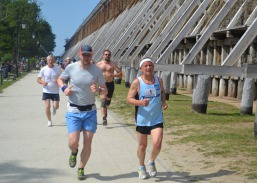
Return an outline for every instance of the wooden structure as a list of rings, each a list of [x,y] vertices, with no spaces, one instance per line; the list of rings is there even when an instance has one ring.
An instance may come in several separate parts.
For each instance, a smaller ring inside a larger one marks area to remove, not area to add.
[[[252,114],[252,108],[253,102],[257,97],[256,91],[257,65],[257,59],[256,55],[257,47],[256,41],[257,31],[257,0],[155,0],[151,1],[147,0],[101,0],[95,9],[83,23],[66,45],[66,49],[63,57],[69,56],[78,59],[77,53],[81,44],[88,44],[92,45],[94,52],[93,60],[98,62],[101,58],[103,49],[107,48],[112,51],[113,60],[118,62],[126,74],[126,85],[134,79],[138,70],[139,60],[143,57],[152,57],[156,62],[155,70],[164,78],[166,91],[167,95],[176,91],[175,87],[182,87],[193,92],[193,102],[192,106],[195,111],[202,113],[206,113],[208,99],[208,95],[234,97],[241,100],[241,114]],[[257,124],[255,130],[257,134]]]

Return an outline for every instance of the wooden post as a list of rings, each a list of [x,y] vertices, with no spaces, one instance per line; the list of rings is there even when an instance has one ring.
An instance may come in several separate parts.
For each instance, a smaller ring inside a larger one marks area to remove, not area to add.
[[[242,99],[243,85],[243,80],[241,79],[238,80],[237,94],[237,99],[240,100]]]
[[[137,74],[137,69],[135,67],[131,67],[130,80],[130,86],[131,84],[134,80],[135,78],[136,80]]]
[[[220,78],[219,91],[219,96],[222,97],[227,96],[227,83],[225,79],[224,78]]]
[[[124,68],[126,69],[125,72],[125,87],[129,88],[130,86],[130,78],[131,68],[129,67]]]
[[[193,91],[193,76],[192,75],[188,75],[187,80],[187,91]]]
[[[162,77],[164,85],[165,94],[166,98],[166,100],[169,100],[170,91],[170,87],[171,73],[170,71],[166,71],[162,72]]]
[[[237,92],[237,84],[236,80],[232,79],[229,79],[228,92],[228,97],[232,97],[236,98]]]
[[[184,88],[187,88],[187,78],[188,76],[184,74],[183,78],[183,82]]]
[[[171,94],[174,95],[176,94],[177,84],[177,73],[176,72],[172,72],[171,75]]]
[[[253,106],[253,102],[254,94],[253,95],[254,89],[254,80],[251,78],[246,78],[244,82],[242,98],[241,103],[241,114],[243,115],[245,114],[252,115]]]
[[[212,79],[212,96],[218,96],[219,90],[219,78],[216,78],[215,75]]]
[[[211,81],[211,77],[207,75],[199,75],[198,78],[197,84],[195,89],[193,93],[193,101],[192,106],[193,110],[199,113],[206,114],[207,108],[208,98],[210,89]]]
[[[178,77],[179,79],[179,88],[183,88],[184,87],[183,82],[183,75],[181,74],[180,73]]]

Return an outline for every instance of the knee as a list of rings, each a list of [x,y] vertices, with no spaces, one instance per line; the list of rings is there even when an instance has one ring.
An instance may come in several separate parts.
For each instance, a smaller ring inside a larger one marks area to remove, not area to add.
[[[106,98],[102,99],[101,100],[101,106],[102,108],[106,108],[107,100]]]
[[[106,100],[106,106],[109,106],[111,104],[111,100]]]
[[[79,148],[78,147],[78,141],[74,139],[70,139],[69,143],[69,147],[73,149]]]
[[[161,142],[158,142],[153,144],[153,148],[157,150],[161,150],[162,144]]]
[[[139,147],[138,147],[141,151],[145,151],[147,147],[147,144],[139,144]]]

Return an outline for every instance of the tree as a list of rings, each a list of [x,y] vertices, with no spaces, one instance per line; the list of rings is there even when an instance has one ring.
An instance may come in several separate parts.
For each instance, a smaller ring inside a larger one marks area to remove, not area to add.
[[[25,57],[27,58],[36,56],[36,55],[40,57],[45,56],[49,53],[53,51],[56,45],[55,42],[55,36],[49,23],[41,17],[41,10],[36,0],[1,0],[0,3],[0,58],[7,54],[8,55],[13,55],[13,60],[18,59],[14,57],[18,55],[18,58]],[[26,20],[26,28],[23,30],[21,27],[21,23]],[[36,38],[34,39],[32,38],[31,34],[35,34]],[[40,41],[40,45],[36,43]]]

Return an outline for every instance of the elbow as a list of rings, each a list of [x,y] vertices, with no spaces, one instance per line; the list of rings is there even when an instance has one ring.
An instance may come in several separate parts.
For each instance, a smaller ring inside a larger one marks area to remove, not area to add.
[[[128,104],[131,104],[130,99],[128,97],[127,100],[126,100]]]

